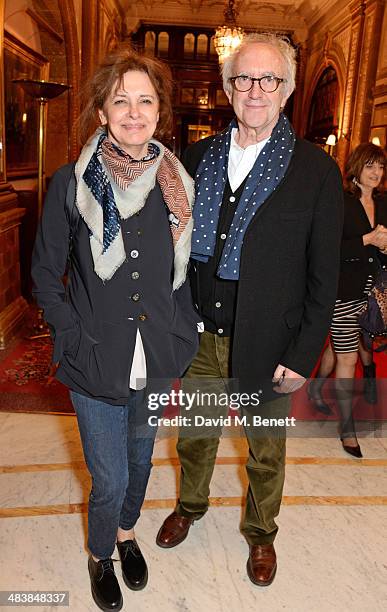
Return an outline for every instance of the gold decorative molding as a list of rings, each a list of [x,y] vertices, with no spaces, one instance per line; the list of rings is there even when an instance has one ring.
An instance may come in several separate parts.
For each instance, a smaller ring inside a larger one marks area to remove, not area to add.
[[[284,496],[282,499],[282,505],[287,506],[298,506],[302,505],[311,506],[387,506],[387,496]],[[5,508],[0,508],[0,518],[13,518],[54,515],[82,514],[87,512],[87,503],[74,503],[72,504],[62,504],[46,506],[37,506]],[[209,497],[210,506],[215,507],[243,507],[245,504],[245,497],[237,496],[232,496],[228,497]],[[177,501],[174,497],[164,499],[146,499],[143,504],[142,510],[174,508]]]
[[[27,7],[25,10],[25,12],[33,21],[47,32],[59,43],[63,43],[63,39],[53,27],[42,17],[38,14],[31,8]],[[59,1],[59,6],[61,3]]]
[[[286,457],[286,465],[308,465],[312,466],[323,465],[334,465],[350,467],[387,467],[387,459],[376,458],[372,459],[364,458],[356,461],[356,464],[353,459],[342,457],[295,457]],[[71,470],[76,471],[87,469],[84,461],[44,464],[32,464],[6,465],[0,466],[0,474],[63,471]],[[247,456],[222,456],[216,458],[216,465],[245,465],[247,460]],[[159,467],[170,466],[179,467],[180,463],[178,457],[168,457],[164,458],[154,457],[152,461],[154,467]]]

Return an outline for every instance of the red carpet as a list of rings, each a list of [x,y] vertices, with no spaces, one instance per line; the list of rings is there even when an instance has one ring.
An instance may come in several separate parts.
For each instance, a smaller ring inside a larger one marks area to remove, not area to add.
[[[358,360],[356,371],[356,375],[353,404],[353,414],[355,419],[374,420],[380,420],[387,419],[387,349],[382,352],[378,352],[374,351],[374,360],[376,367],[378,398],[377,404],[373,406],[369,404],[364,400],[362,390],[363,390],[362,371],[360,360]],[[307,397],[307,385],[293,395],[291,415],[299,419],[314,420],[330,419],[333,420],[338,420],[338,413],[336,408],[335,395],[333,384],[333,378],[329,378],[325,384],[322,393],[326,403],[334,410],[334,415],[330,416],[323,415],[314,409],[312,404]],[[386,344],[385,338],[380,341],[375,342],[374,349]],[[314,376],[318,369],[318,363],[313,373]]]
[[[22,339],[0,364],[0,411],[69,414],[74,414],[66,387],[49,375],[52,349],[51,340],[47,338],[33,340]],[[378,389],[379,400],[377,406],[370,406],[363,400],[362,393],[361,369],[358,365],[357,374],[358,379],[355,392],[354,405],[354,414],[357,419],[387,419],[387,352],[373,354],[377,365]],[[321,420],[326,418],[315,410],[307,397],[305,384],[300,391],[293,395],[292,402],[292,415],[299,419],[314,420]],[[335,410],[333,384],[330,378],[324,387],[324,397],[329,405]],[[168,413],[176,413],[172,408]],[[336,419],[336,415],[328,418]]]
[[[51,340],[47,338],[34,340],[22,339],[13,350],[0,364],[0,411],[46,413],[73,414],[73,409],[69,397],[67,388],[55,379],[49,376],[51,362],[52,348]]]

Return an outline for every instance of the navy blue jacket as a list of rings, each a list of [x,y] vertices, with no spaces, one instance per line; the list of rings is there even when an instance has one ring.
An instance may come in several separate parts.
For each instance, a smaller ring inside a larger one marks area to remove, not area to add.
[[[104,282],[95,274],[91,252],[88,229],[81,217],[74,237],[66,290],[62,281],[68,257],[70,228],[64,205],[67,187],[74,165],[68,164],[57,171],[51,179],[35,244],[32,261],[33,292],[52,331],[54,342],[53,362],[60,362],[56,377],[74,391],[113,404],[125,404],[129,396],[129,379],[137,329],[140,328],[146,359],[148,380],[176,378],[181,375],[193,359],[198,347],[197,323],[200,319],[193,307],[188,281],[177,291],[172,292],[173,270],[173,247],[167,212],[158,183],[150,193],[142,210],[121,224],[127,259],[110,280]]]

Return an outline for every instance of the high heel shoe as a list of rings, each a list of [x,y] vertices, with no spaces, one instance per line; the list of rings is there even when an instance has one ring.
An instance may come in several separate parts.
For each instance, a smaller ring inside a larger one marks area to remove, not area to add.
[[[332,409],[326,404],[321,395],[320,390],[315,390],[317,389],[311,390],[312,381],[307,389],[307,393],[309,401],[313,404],[315,409],[321,413],[328,416],[333,414]]]
[[[344,442],[345,438],[340,437],[340,438],[344,451],[353,456],[357,458],[361,458],[363,457],[359,444],[356,445],[358,446],[350,446],[345,444]]]

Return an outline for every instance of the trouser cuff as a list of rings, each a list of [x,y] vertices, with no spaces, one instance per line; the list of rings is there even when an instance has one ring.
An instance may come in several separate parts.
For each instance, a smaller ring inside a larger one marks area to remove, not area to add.
[[[193,511],[189,511],[182,507],[183,506],[179,503],[178,503],[175,508],[175,512],[179,515],[196,521],[201,519],[207,511],[207,509],[201,512]]]
[[[258,545],[266,545],[273,544],[275,539],[275,535],[265,536],[257,536],[259,535],[254,536],[250,535],[248,536],[244,534],[242,535],[244,535],[249,546]]]

